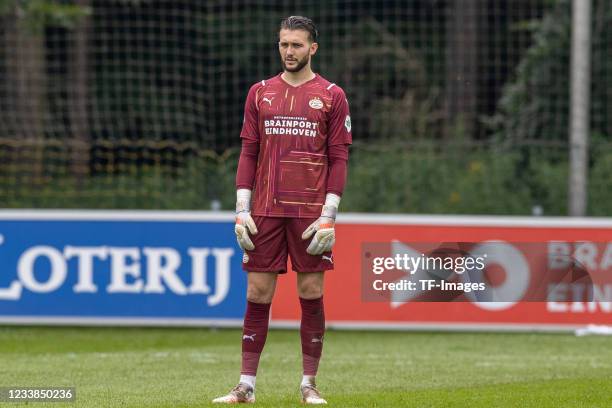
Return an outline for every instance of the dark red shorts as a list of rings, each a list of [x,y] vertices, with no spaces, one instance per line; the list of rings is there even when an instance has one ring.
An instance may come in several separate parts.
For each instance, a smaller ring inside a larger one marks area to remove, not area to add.
[[[258,229],[258,235],[249,235],[255,247],[253,251],[246,251],[243,260],[243,270],[251,272],[270,272],[287,273],[288,254],[291,258],[292,269],[297,272],[317,272],[333,269],[332,252],[327,252],[321,255],[309,255],[306,250],[313,237],[303,241],[301,237],[305,229],[317,219],[315,218],[291,218],[252,216]]]

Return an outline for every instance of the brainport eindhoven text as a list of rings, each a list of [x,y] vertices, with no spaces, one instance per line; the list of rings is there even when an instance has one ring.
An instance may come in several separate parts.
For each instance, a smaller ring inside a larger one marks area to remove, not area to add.
[[[288,135],[299,136],[316,137],[318,133],[318,128],[317,130],[318,123],[316,122],[309,121],[305,118],[301,117],[291,117],[277,116],[272,120],[264,120],[265,135]]]

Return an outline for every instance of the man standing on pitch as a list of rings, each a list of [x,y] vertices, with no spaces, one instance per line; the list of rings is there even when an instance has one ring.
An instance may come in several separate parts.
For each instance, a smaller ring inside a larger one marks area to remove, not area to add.
[[[279,49],[283,73],[252,85],[246,100],[243,129],[241,133],[242,147],[236,179],[237,197],[235,230],[240,247],[244,250],[243,267],[248,276],[247,301],[242,340],[242,366],[239,384],[228,394],[212,401],[221,403],[254,402],[256,372],[268,331],[269,313],[278,275],[287,272],[287,256],[291,257],[292,268],[296,272],[302,315],[300,328],[303,360],[303,377],[300,389],[303,402],[310,404],[326,404],[316,387],[315,379],[322,351],[325,326],[323,300],[324,271],[333,269],[332,247],[335,241],[334,224],[347,173],[348,147],[352,141],[348,102],[342,89],[312,71],[311,60],[318,48],[316,27],[309,18],[292,15],[281,22],[279,36]]]

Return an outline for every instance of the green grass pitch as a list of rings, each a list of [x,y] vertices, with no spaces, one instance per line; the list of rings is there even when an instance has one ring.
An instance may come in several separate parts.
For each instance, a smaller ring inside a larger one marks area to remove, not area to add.
[[[612,407],[612,337],[576,337],[564,334],[420,333],[328,331],[317,384],[331,406],[343,407]],[[193,407],[212,406],[211,399],[227,392],[237,381],[239,373],[241,331],[235,330],[137,328],[72,328],[0,327],[0,386],[77,386],[77,403],[31,403],[27,406],[75,407]],[[301,358],[298,332],[294,330],[271,330],[261,361],[257,380],[256,407],[300,407],[298,388],[301,377]],[[0,403],[0,406],[23,406],[23,404]]]

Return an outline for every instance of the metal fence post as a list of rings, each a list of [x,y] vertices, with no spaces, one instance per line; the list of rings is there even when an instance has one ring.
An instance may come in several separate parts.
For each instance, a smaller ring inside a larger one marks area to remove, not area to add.
[[[572,0],[572,24],[570,96],[570,133],[569,137],[570,149],[568,187],[568,207],[570,216],[586,216],[587,202],[588,162],[588,149],[590,122],[591,53],[591,0]]]

